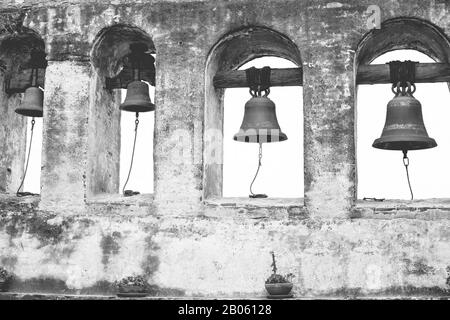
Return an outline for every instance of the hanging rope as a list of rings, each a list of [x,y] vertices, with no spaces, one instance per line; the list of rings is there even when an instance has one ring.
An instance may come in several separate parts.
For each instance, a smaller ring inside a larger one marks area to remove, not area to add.
[[[133,164],[134,160],[135,148],[136,144],[138,127],[139,123],[139,114],[140,113],[136,112],[135,129],[135,133],[133,147],[131,161],[129,170],[127,178],[122,190],[123,195],[126,196],[130,196],[134,195],[139,194],[139,192],[131,190],[125,190],[127,184],[129,180],[132,169]]]
[[[364,197],[363,200],[366,201],[370,201],[381,202],[385,200],[384,198],[367,197]]]
[[[29,192],[20,192],[21,187],[22,189],[27,172],[31,151],[32,142],[33,138],[34,128],[35,122],[35,118],[33,117],[31,121],[30,140],[29,145],[27,158],[24,172],[23,177],[19,186],[16,192],[16,196],[19,197],[21,197],[31,195],[36,195],[36,194]]]
[[[254,194],[252,190],[252,188],[254,181],[255,181],[260,169],[262,162],[261,164],[262,156],[262,143],[259,143],[259,152],[258,163],[258,167],[254,177],[250,185],[250,193],[249,197],[252,198],[267,198],[267,195],[265,194]]]
[[[403,163],[405,167],[407,178],[409,189],[410,189],[411,199],[412,201],[414,198],[413,193],[410,181],[408,166],[409,166],[409,158],[407,156],[407,150],[403,150]]]

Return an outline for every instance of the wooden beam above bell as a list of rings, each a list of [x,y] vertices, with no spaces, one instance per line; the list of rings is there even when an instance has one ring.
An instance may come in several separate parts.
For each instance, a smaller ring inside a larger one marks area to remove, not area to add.
[[[420,63],[416,65],[416,83],[450,82],[450,64],[442,63]],[[358,67],[357,84],[377,84],[390,83],[390,72],[388,64],[378,64],[374,65],[362,65]],[[271,69],[271,86],[303,86],[303,77],[301,68],[285,68],[281,69]],[[217,73],[213,79],[213,83],[216,88],[233,88],[248,87],[247,83],[245,70],[234,70],[232,71]]]
[[[112,89],[126,89],[129,83],[134,80],[133,75],[133,71],[130,67],[125,67],[116,77],[110,78],[107,77],[105,85],[107,89],[111,90]],[[154,87],[155,78],[155,74],[153,70],[149,68],[141,70],[140,75],[141,73],[141,79],[149,83]]]
[[[5,90],[7,94],[21,93],[25,91],[29,87],[31,86],[31,75],[32,69],[22,69],[18,71],[18,72],[6,77]],[[45,80],[45,69],[39,68],[38,71],[37,85],[44,88]]]
[[[303,82],[302,68],[289,68],[275,69],[275,68],[271,70],[270,78],[271,86],[301,86]],[[216,74],[213,80],[213,83],[216,88],[233,88],[248,87],[247,83],[246,74],[245,70],[235,70]]]
[[[416,73],[415,77],[416,83],[427,83],[446,82],[450,82],[450,64],[442,63],[418,63],[416,66]],[[381,84],[390,83],[390,70],[388,64],[376,64],[374,65],[363,65],[359,66],[356,80],[358,84]]]

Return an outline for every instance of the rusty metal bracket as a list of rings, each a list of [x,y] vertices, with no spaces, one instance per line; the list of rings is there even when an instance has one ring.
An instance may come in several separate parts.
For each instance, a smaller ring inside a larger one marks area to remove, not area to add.
[[[400,84],[400,87],[404,88],[408,87],[408,82],[410,86],[415,83],[416,79],[416,65],[419,62],[415,62],[408,60],[406,61],[393,61],[386,63],[389,65],[390,73],[390,82],[394,85]]]
[[[267,96],[270,91],[270,80],[271,68],[267,66],[260,69],[252,67],[245,70],[248,87],[250,88],[250,92],[252,96],[260,96],[262,91],[266,92]]]

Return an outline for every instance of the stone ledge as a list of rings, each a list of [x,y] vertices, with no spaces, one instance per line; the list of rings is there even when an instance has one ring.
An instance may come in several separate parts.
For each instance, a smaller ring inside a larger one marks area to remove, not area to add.
[[[290,218],[297,219],[303,219],[308,218],[308,214],[307,209],[304,205],[304,198],[263,198],[255,199],[240,197],[231,197],[229,198],[211,198],[203,201],[206,216],[219,218],[230,217],[229,212],[233,213],[233,217],[241,217],[252,219],[261,219],[282,220]]]
[[[385,219],[401,218],[412,219],[432,220],[443,219],[450,219],[450,199],[430,199],[407,201],[409,200],[393,200],[389,199],[384,201],[371,201],[357,200],[353,209],[352,210],[352,218],[362,218]]]
[[[150,206],[154,199],[154,194],[140,194],[126,197],[121,194],[101,194],[99,195],[91,196],[87,198],[86,203],[89,204],[116,205],[127,205],[146,206]]]
[[[186,297],[166,296],[168,297],[154,296],[140,297],[130,298],[120,297],[113,295],[78,295],[56,294],[28,293],[20,293],[0,292],[0,300],[152,300],[156,301],[161,300],[261,300],[274,301],[265,296],[233,297],[223,297],[219,296],[215,297],[210,296],[204,297],[195,296]],[[373,296],[369,295],[367,296],[306,296],[275,300],[450,300],[450,296],[430,296],[426,295],[408,296],[395,295],[393,296]]]
[[[0,193],[0,203],[11,204],[11,205],[20,204],[30,204],[34,205],[38,203],[40,200],[40,195],[32,195],[20,197],[16,196],[16,194],[12,193]]]
[[[304,198],[263,198],[255,199],[243,197],[225,197],[223,198],[212,198],[204,200],[205,205],[212,206],[219,206],[227,208],[247,208],[251,207],[258,208],[283,208],[296,207],[300,208],[304,207]]]

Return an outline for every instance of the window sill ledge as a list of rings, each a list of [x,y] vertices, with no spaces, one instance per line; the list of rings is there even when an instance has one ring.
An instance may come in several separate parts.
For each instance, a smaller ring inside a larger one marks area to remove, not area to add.
[[[256,216],[259,218],[277,218],[283,219],[287,217],[292,218],[296,217],[302,219],[307,218],[307,213],[303,198],[264,198],[254,199],[246,197],[232,197],[228,198],[210,198],[203,201],[204,205],[208,208],[218,210],[230,210],[248,217]],[[208,213],[213,215],[213,211]]]
[[[149,206],[153,203],[154,195],[152,194],[140,194],[126,197],[121,194],[100,194],[91,196],[86,199],[86,203],[89,205],[93,204],[108,205],[112,205],[137,206],[141,207],[145,206]]]
[[[357,200],[353,209],[353,218],[399,218],[422,219],[450,219],[450,199],[425,199],[409,201],[410,200],[400,200],[391,199],[380,202],[376,201],[371,201]]]
[[[245,207],[266,208],[283,208],[296,207],[300,208],[304,207],[304,198],[255,198],[255,199],[243,197],[227,197],[225,198],[211,198],[204,200],[204,203],[209,206],[217,206],[239,208]]]
[[[39,203],[40,199],[40,195],[32,195],[20,197],[16,196],[16,194],[2,193],[0,193],[0,202],[6,204],[13,204],[11,205],[18,204],[35,204]]]

